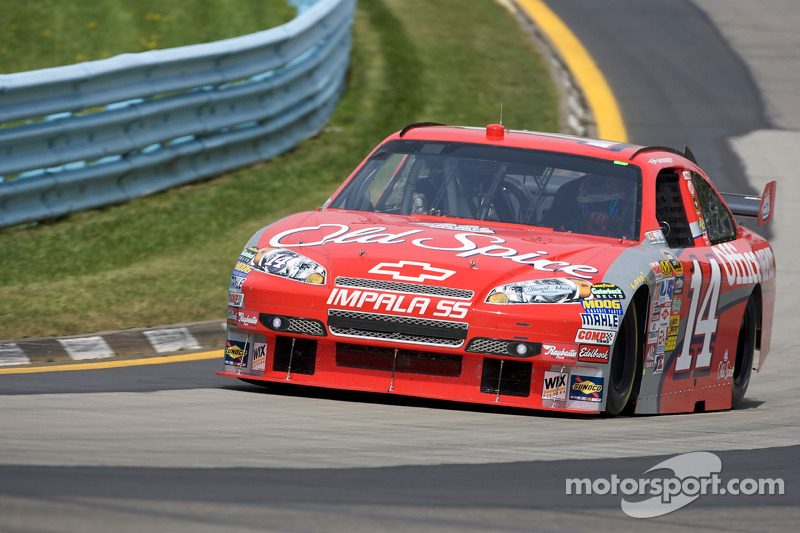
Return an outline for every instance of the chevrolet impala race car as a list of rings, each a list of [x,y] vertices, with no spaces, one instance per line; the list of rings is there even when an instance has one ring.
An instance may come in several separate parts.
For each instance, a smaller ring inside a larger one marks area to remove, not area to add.
[[[424,123],[411,125],[383,140],[319,210],[291,215],[256,232],[238,257],[231,277],[223,374],[250,382],[276,382],[528,408],[612,415],[730,409],[741,402],[754,369],[759,370],[769,350],[775,295],[775,259],[768,241],[738,223],[734,215],[769,221],[774,207],[775,182],[759,197],[720,194],[688,152],[553,134],[508,130],[494,123],[485,128],[453,127]]]

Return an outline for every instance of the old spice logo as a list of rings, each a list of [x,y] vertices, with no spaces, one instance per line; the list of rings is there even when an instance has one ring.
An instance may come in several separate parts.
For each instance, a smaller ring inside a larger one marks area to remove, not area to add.
[[[606,346],[580,346],[578,354],[578,360],[588,362],[607,363],[609,360],[610,347]]]
[[[573,344],[563,343],[542,343],[542,360],[549,361],[555,361],[559,362],[567,360],[574,361],[577,357],[577,346]]]
[[[371,273],[376,274],[390,275],[394,280],[417,282],[423,282],[427,280],[443,281],[455,273],[455,271],[433,267],[429,263],[425,263],[412,261],[401,261],[397,263],[380,263],[368,271]]]
[[[422,249],[455,253],[456,257],[469,258],[477,256],[483,256],[512,261],[516,263],[530,266],[536,270],[544,272],[562,272],[570,276],[589,280],[600,271],[596,268],[588,265],[574,265],[565,261],[547,259],[548,252],[543,250],[529,251],[522,251],[503,245],[508,241],[496,235],[468,232],[461,232],[425,236],[428,232],[422,229],[417,229],[396,233],[387,233],[387,228],[379,226],[369,227],[352,230],[348,225],[332,223],[288,229],[273,236],[269,242],[269,246],[291,249],[295,248],[337,244],[379,244],[383,245],[402,244],[409,244]],[[409,239],[412,235],[424,234],[417,238]]]

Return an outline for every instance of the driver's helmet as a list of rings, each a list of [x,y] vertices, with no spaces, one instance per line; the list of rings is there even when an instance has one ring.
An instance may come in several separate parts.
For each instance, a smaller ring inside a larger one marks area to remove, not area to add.
[[[625,197],[625,190],[617,180],[612,179],[600,176],[590,176],[580,187],[577,197],[577,201],[583,216],[588,217],[593,214],[600,213],[614,216],[619,214],[620,210],[620,205]]]

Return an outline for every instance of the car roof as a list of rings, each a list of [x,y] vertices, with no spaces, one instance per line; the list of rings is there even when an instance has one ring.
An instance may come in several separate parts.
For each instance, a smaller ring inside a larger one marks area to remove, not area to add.
[[[461,142],[497,145],[573,154],[611,160],[630,162],[645,153],[647,159],[651,159],[654,153],[664,153],[671,157],[678,156],[694,163],[694,157],[686,147],[683,152],[668,147],[658,146],[647,146],[555,133],[520,130],[510,130],[499,124],[491,124],[485,127],[450,126],[429,122],[410,124],[402,130],[389,137],[389,139],[399,138],[417,140]]]

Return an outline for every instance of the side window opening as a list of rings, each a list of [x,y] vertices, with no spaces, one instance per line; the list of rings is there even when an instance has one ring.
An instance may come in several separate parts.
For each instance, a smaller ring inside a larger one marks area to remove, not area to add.
[[[699,175],[692,171],[692,181],[694,185],[698,202],[704,220],[705,228],[711,245],[727,242],[736,239],[737,235],[736,230],[736,225],[733,217],[713,188]]]
[[[691,231],[683,205],[679,182],[680,176],[672,169],[664,169],[657,175],[656,186],[656,215],[669,248],[682,248],[694,246]]]

